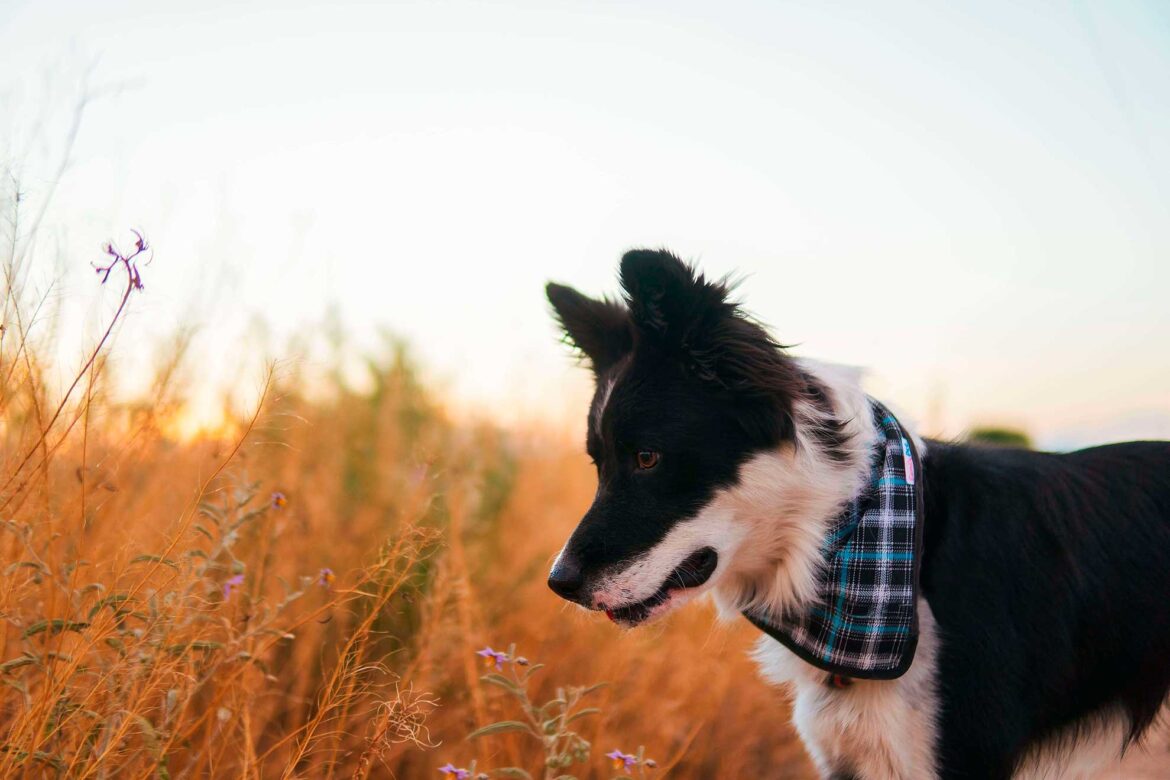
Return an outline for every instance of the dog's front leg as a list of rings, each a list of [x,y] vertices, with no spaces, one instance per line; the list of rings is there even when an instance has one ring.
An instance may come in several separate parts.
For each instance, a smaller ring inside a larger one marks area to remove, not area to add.
[[[823,778],[855,778],[859,780],[932,780],[937,777],[935,760],[936,740],[935,715],[931,701],[917,701],[907,680],[869,681],[856,680],[843,688],[836,688],[823,681],[814,686],[803,682],[797,684],[793,713],[794,722]]]
[[[773,639],[757,648],[756,656],[766,676],[773,680],[785,680],[794,684],[793,721],[823,779],[852,778],[859,780],[934,780],[938,775],[937,753],[939,721],[939,699],[936,686],[937,629],[926,601],[919,601],[920,642],[911,669],[899,679],[885,681],[851,680],[836,686],[825,672],[800,661]]]

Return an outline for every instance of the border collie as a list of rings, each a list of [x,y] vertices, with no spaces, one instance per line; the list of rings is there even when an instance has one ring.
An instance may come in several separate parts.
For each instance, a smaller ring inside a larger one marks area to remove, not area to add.
[[[1070,777],[1118,756],[1150,728],[1170,690],[1170,442],[1134,442],[1058,454],[920,440],[908,432],[904,460],[895,457],[919,529],[902,559],[914,561],[903,588],[840,588],[843,601],[859,591],[910,602],[896,629],[907,636],[898,648],[907,662],[882,674],[847,673],[779,629],[823,611],[834,529],[861,533],[839,521],[869,493],[883,456],[883,427],[856,375],[793,358],[730,299],[727,281],[711,281],[668,252],[639,250],[624,255],[619,272],[625,300],[592,299],[568,287],[550,283],[546,291],[567,339],[590,362],[597,385],[588,416],[586,447],[599,473],[595,499],[553,564],[548,583],[557,594],[627,627],[653,620],[709,591],[723,616],[747,615],[764,630],[754,653],[767,680],[794,684],[793,720],[821,775],[834,778],[947,778]]]

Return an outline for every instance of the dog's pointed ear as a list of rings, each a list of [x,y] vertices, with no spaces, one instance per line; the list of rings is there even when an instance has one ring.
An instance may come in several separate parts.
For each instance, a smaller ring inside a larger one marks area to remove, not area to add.
[[[595,372],[600,374],[623,358],[632,349],[633,339],[629,314],[626,308],[620,304],[609,300],[597,300],[584,295],[572,288],[551,282],[546,287],[546,294],[565,333],[566,338],[588,358]]]
[[[626,253],[621,260],[620,276],[634,324],[643,332],[664,341],[669,345],[686,349],[701,346],[691,342],[690,335],[702,331],[714,321],[733,312],[735,307],[727,302],[728,289],[725,283],[708,281],[675,255],[663,250],[634,250]]]

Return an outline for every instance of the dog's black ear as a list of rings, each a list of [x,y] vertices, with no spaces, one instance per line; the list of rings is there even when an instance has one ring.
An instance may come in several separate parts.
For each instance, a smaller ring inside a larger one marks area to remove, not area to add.
[[[597,300],[584,295],[569,287],[550,282],[546,287],[546,294],[563,329],[568,340],[588,358],[595,372],[600,374],[620,360],[632,349],[633,338],[628,310],[620,304],[609,300]]]
[[[675,255],[663,250],[634,250],[626,253],[621,260],[620,276],[634,324],[643,332],[664,342],[669,346],[690,350],[702,349],[701,337],[718,319],[735,314],[735,306],[727,302],[728,288],[725,283],[708,281]]]
[[[793,382],[799,383],[799,371],[762,327],[749,319],[729,297],[731,289],[725,280],[711,281],[668,251],[633,250],[622,257],[620,275],[632,319],[641,339],[652,341],[680,359],[686,368],[701,378],[752,396],[769,397],[792,389]]]

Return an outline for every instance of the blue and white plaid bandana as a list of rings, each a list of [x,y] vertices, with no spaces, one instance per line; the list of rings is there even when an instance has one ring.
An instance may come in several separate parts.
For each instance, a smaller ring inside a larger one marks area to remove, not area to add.
[[[818,603],[801,614],[776,615],[745,612],[745,617],[805,661],[832,674],[858,678],[889,679],[901,676],[910,666],[917,645],[918,625],[916,606],[922,550],[922,521],[921,464],[913,442],[894,416],[877,401],[870,399],[874,420],[882,436],[875,448],[871,482],[834,521],[824,544],[826,563]]]

